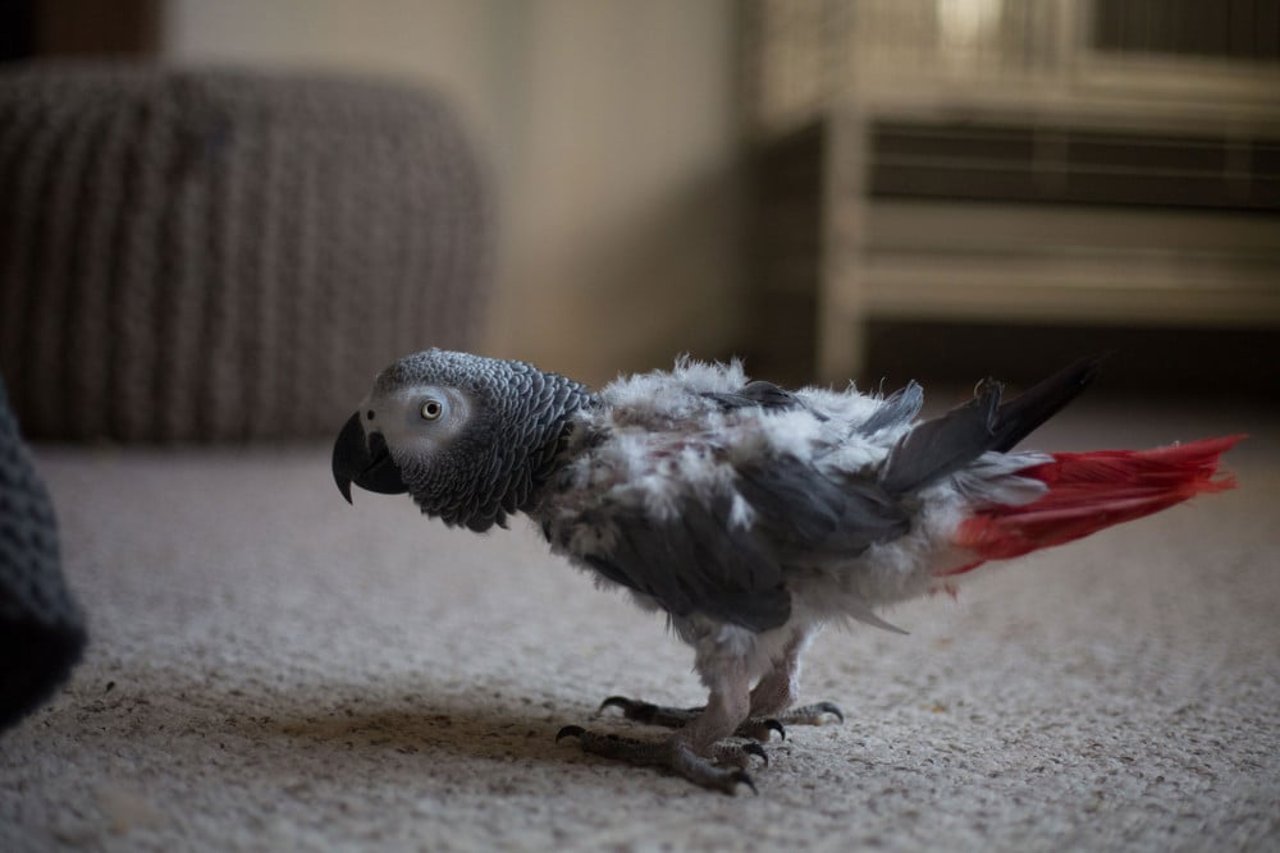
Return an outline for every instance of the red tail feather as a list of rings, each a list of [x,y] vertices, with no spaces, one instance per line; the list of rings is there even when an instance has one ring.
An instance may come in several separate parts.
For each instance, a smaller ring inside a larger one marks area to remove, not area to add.
[[[1019,475],[1041,480],[1050,490],[1035,502],[1019,506],[988,506],[964,521],[957,532],[956,545],[975,554],[976,561],[942,574],[961,574],[988,560],[1012,558],[1038,549],[1069,542],[1115,524],[1157,512],[1200,493],[1220,491],[1234,487],[1235,479],[1227,474],[1217,476],[1220,455],[1244,438],[1243,434],[1142,451],[1107,451],[1053,454],[1053,461],[1021,471]]]

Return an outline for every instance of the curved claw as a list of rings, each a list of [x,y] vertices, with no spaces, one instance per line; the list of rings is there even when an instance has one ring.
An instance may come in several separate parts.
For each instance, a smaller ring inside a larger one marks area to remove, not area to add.
[[[769,758],[767,753],[760,744],[750,741],[743,744],[741,748],[745,753],[761,758],[766,768],[769,764]]]
[[[758,791],[751,776],[745,771],[740,770],[733,773],[730,777],[731,782],[735,784],[744,784],[752,790],[752,792],[758,796]],[[734,792],[731,788],[730,792]]]
[[[597,711],[598,714],[610,707],[617,707],[625,711],[629,710],[635,703],[626,697],[616,695],[610,696],[603,700]]]
[[[562,738],[571,737],[582,738],[586,732],[583,727],[575,725],[567,725],[560,729],[555,738],[557,744]]]
[[[766,727],[775,731],[779,734],[781,740],[786,741],[786,731],[784,726],[779,720],[772,718],[768,718],[762,722]]]
[[[841,709],[833,703],[828,701],[817,703],[816,707],[823,712],[833,715],[842,725],[845,721],[845,717]]]

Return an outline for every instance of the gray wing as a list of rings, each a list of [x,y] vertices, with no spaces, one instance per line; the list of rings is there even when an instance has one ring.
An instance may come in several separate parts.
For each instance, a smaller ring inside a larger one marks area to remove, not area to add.
[[[772,553],[784,564],[804,564],[856,557],[872,544],[891,540],[906,533],[910,524],[906,510],[874,478],[850,475],[837,480],[825,475],[793,455],[759,461],[739,468],[737,488],[756,512],[755,530],[767,543]]]
[[[792,456],[764,460],[738,468],[736,487],[755,512],[754,524],[745,526],[730,523],[731,497],[726,495],[709,502],[685,499],[672,519],[658,521],[639,508],[614,508],[607,517],[616,534],[607,552],[579,556],[610,580],[653,597],[665,610],[680,618],[697,612],[760,632],[780,626],[789,619],[791,599],[786,584],[787,569],[855,557],[872,544],[900,536],[910,527],[906,513],[874,480],[852,479],[837,483]]]
[[[654,520],[641,507],[611,510],[607,521],[616,533],[613,546],[605,552],[578,556],[610,580],[649,596],[676,617],[700,613],[759,632],[783,625],[789,617],[791,600],[783,581],[781,565],[750,530],[729,523],[731,499],[727,496],[707,503],[691,499],[682,502],[674,518]]]

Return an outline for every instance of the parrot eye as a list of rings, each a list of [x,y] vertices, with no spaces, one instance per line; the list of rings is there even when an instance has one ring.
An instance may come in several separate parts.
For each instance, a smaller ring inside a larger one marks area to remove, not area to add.
[[[430,399],[423,403],[420,409],[420,415],[424,420],[433,421],[439,418],[443,411],[443,406],[438,400]]]

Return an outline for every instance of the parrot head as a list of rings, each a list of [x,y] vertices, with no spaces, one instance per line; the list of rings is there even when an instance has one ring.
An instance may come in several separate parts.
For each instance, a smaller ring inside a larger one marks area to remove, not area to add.
[[[571,414],[591,399],[588,391],[576,382],[522,363],[433,349],[400,359],[377,375],[372,390],[337,435],[332,458],[333,475],[340,491],[350,503],[352,484],[374,493],[392,494],[409,493],[424,513],[479,531],[505,524],[506,515],[527,508],[551,471],[553,460],[568,431]]]

